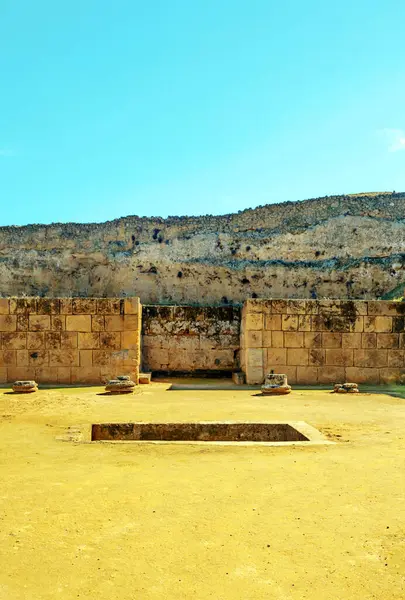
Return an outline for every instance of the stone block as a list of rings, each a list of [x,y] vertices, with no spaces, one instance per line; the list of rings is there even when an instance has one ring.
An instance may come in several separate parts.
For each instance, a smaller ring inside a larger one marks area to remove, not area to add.
[[[39,298],[38,297],[36,305],[37,306],[36,311],[38,315],[43,315],[60,314],[60,303],[59,299]]]
[[[326,350],[319,348],[309,348],[308,357],[308,362],[309,366],[322,366],[324,365],[326,361],[325,354]]]
[[[368,301],[354,300],[355,301],[350,301],[350,302],[354,307],[356,314],[360,316],[364,316],[368,314]]]
[[[259,367],[263,368],[264,364],[264,359],[263,355],[264,353],[263,349],[252,348],[248,348],[246,351],[247,363],[248,367]]]
[[[17,314],[17,322],[16,327],[17,331],[23,332],[27,332],[29,328],[29,319],[28,314]]]
[[[63,349],[73,349],[78,347],[78,333],[76,332],[65,332],[65,331],[60,333],[61,347]]]
[[[264,315],[260,313],[247,313],[246,316],[245,321],[245,325],[244,329],[247,331],[256,330],[262,330],[264,325]]]
[[[55,332],[51,331],[53,332],[46,332],[45,335],[45,347],[48,349],[59,349],[61,345],[61,336],[60,332]]]
[[[71,367],[57,367],[56,369],[57,383],[64,384],[70,384],[71,382]]]
[[[285,348],[267,348],[267,353],[266,372],[270,372],[275,367],[279,365],[283,365],[287,364],[287,352]]]
[[[72,311],[73,315],[78,315],[83,314],[88,315],[95,314],[97,310],[97,303],[96,299],[88,298],[72,298]]]
[[[121,335],[124,335],[119,332],[103,332],[99,334],[90,334],[93,335],[100,335],[100,348],[104,348],[114,350],[119,350],[121,347]],[[94,346],[94,348],[98,348],[98,346]]]
[[[302,332],[291,332],[287,331],[285,332],[284,333],[284,346],[287,348],[303,348],[304,346],[304,333]]]
[[[386,301],[380,301],[382,300],[377,301],[369,300],[368,303],[368,315],[373,316],[380,316],[378,315],[387,316],[395,316],[402,313],[398,313],[398,307],[402,307],[400,302]]]
[[[15,350],[26,349],[27,345],[27,334],[22,332],[14,332],[12,333],[2,333],[2,348],[5,349]]]
[[[298,330],[301,331],[307,332],[311,332],[312,316],[310,315],[299,315]]]
[[[91,320],[92,318],[92,331],[95,332],[101,332],[105,330],[105,319],[103,315],[92,315]]]
[[[387,350],[379,349],[354,349],[354,366],[358,367],[373,368],[377,368],[386,367],[388,364],[388,359]]]
[[[304,348],[287,348],[287,364],[290,365],[303,366],[307,366],[309,361],[309,350]]]
[[[53,331],[57,331],[62,332],[60,331],[65,331],[66,327],[66,316],[64,315],[51,315],[51,330]]]
[[[78,332],[78,349],[98,349],[100,346],[100,334],[95,332]]]
[[[271,346],[275,348],[280,348],[284,347],[284,332],[282,331],[272,331],[271,334]]]
[[[350,367],[346,367],[346,372],[345,376],[347,381],[354,381],[360,384],[362,383],[379,384],[380,380],[379,374],[380,370],[377,368],[368,368]]]
[[[322,333],[318,332],[305,332],[304,335],[304,347],[309,348],[320,348],[322,345]]]
[[[92,319],[91,315],[66,315],[66,330],[76,332],[92,332]]]
[[[138,348],[140,345],[140,335],[139,331],[126,331],[121,333],[121,347],[131,349]],[[167,349],[167,340],[165,344]],[[164,348],[164,345],[160,346]]]
[[[93,350],[93,365],[98,366],[103,366],[110,365],[111,363],[111,352],[107,350],[102,349],[99,350]]]
[[[51,350],[49,352],[49,364],[51,367],[55,367],[66,366],[64,367],[73,366],[79,366],[79,351],[76,349],[69,349],[65,348],[67,349]]]
[[[50,315],[37,315],[29,314],[29,331],[45,331],[50,330]]]
[[[318,383],[318,371],[317,367],[305,366],[297,366],[297,383],[305,385],[313,385]]]
[[[72,299],[70,298],[60,298],[60,314],[66,315],[68,314],[72,314]]]
[[[8,379],[8,371],[7,367],[1,366],[0,367],[0,384],[7,383],[7,381],[15,381],[20,378],[17,377]]]
[[[360,333],[342,333],[342,348],[361,348],[362,346],[362,334]]]
[[[261,348],[263,345],[263,340],[262,331],[257,331],[251,330],[253,331],[247,331],[247,346],[250,348]]]
[[[268,330],[281,330],[281,315],[279,314],[266,314],[265,317],[265,329]]]
[[[255,367],[251,366],[247,368],[246,377],[246,383],[250,385],[255,385],[262,384],[264,380],[264,373],[263,366],[259,367],[261,366]]]
[[[85,349],[87,350],[80,350],[79,353],[79,366],[82,367],[89,367],[93,366],[93,360],[92,353],[93,351],[89,349]]]
[[[1,350],[0,353],[0,367],[15,367],[17,362],[16,350]]]
[[[37,303],[35,298],[11,298],[9,302],[9,310],[10,314],[23,314],[28,315],[28,313],[37,313]]]
[[[10,311],[9,300],[5,298],[0,298],[0,315],[8,315]]]
[[[263,301],[260,299],[247,299],[244,306],[245,312],[246,315],[250,313],[262,313],[263,311]]]
[[[111,316],[105,316],[104,318],[105,326],[105,330],[108,331],[120,331],[118,332],[124,331],[129,329],[124,324],[124,316],[122,315],[113,315]]]
[[[273,332],[269,330],[263,330],[262,335],[262,344],[264,348],[272,347],[272,334]],[[282,334],[283,336],[283,332],[279,332]]]
[[[377,334],[375,333],[363,333],[362,336],[362,348],[367,349],[376,348],[377,346]]]
[[[345,380],[345,367],[341,367],[337,366],[334,367],[330,366],[318,367],[318,383],[322,384],[323,383],[338,383]]]
[[[401,368],[382,368],[379,372],[380,379],[379,382],[381,384],[391,384],[399,382],[404,379],[405,373],[405,369]]]
[[[233,372],[232,375],[232,381],[237,385],[244,385],[245,383],[245,374],[241,371],[237,372]]]
[[[341,348],[337,349],[325,349],[325,364],[333,366],[353,366],[353,349],[347,348]]]
[[[388,349],[392,349],[399,348],[399,334],[395,333],[377,333],[377,348]]]
[[[306,313],[306,300],[290,299],[287,303],[287,314],[296,315],[305,315]]]
[[[318,303],[320,313],[341,314],[342,310],[342,303],[340,300],[330,299],[321,299]]]
[[[370,316],[368,317],[364,317],[364,332],[368,333],[371,332],[381,333],[385,332],[389,333],[392,332],[392,317],[386,316]]]
[[[169,365],[169,352],[167,348],[163,349],[163,348],[150,347],[144,349],[143,356],[144,361],[152,371],[161,370],[165,370],[163,365]]]
[[[348,321],[349,329],[350,332],[355,332],[359,333],[363,332],[364,328],[364,317],[362,316],[358,316],[353,320],[355,321]]]
[[[49,366],[49,351],[44,349],[34,350],[29,350],[29,365],[35,367],[35,368],[45,366]]]
[[[288,301],[284,299],[273,299],[271,302],[271,312],[275,314],[285,314],[287,311],[287,307]]]
[[[319,305],[317,300],[306,300],[305,303],[305,310],[306,314],[310,315],[314,315],[318,314],[319,310]]]
[[[19,380],[36,380],[35,373],[35,369],[31,367],[25,366],[12,366],[7,368],[7,382],[13,382]]]
[[[130,298],[126,298],[124,301],[124,314],[127,315],[133,314],[136,315],[141,313],[141,306],[139,297],[134,297]]]
[[[285,331],[297,331],[298,329],[298,315],[287,315],[283,314],[282,317],[282,330]]]
[[[388,350],[388,367],[403,367],[405,366],[404,359],[404,350]]]
[[[17,319],[16,315],[1,315],[0,313],[0,332],[9,332],[16,331],[17,323]]]
[[[89,384],[102,384],[101,371],[100,367],[94,366],[90,367],[72,367],[71,372],[71,384],[78,384],[82,383]]]
[[[110,315],[115,314],[117,313],[113,313],[113,302],[111,299],[105,298],[101,298],[96,300],[97,306],[97,314],[104,315]],[[119,310],[118,313],[119,315]]]
[[[16,353],[16,363],[18,367],[28,367],[29,363],[29,354],[28,350],[22,349],[24,350],[17,350]]]
[[[322,336],[322,346],[325,348],[340,348],[342,345],[342,333],[323,333]]]
[[[399,334],[399,348],[404,349],[405,347],[405,334]]]
[[[293,384],[297,383],[297,366],[293,365],[283,365],[281,366],[277,366],[277,371],[282,374],[284,374],[287,376],[288,384]]]
[[[45,334],[41,332],[28,332],[27,335],[27,349],[30,350],[39,350],[45,348]]]
[[[325,323],[324,316],[319,314],[320,315],[313,315],[311,318],[311,331],[314,332],[320,332],[325,331],[326,328]]]

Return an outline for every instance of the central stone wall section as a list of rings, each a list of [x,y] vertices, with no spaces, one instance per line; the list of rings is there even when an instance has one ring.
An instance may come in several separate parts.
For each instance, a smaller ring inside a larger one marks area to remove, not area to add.
[[[241,353],[242,367],[246,374],[247,384],[262,384],[265,375],[271,371],[287,374],[289,383],[308,384],[325,384],[343,382],[374,383],[388,383],[401,381],[405,374],[404,350],[405,346],[405,303],[383,301],[313,300],[249,300],[245,303],[242,316]]]
[[[13,298],[0,300],[0,332],[1,338],[0,361],[0,382],[4,383],[22,379],[31,379],[44,383],[76,384],[85,383],[100,384],[120,374],[127,374],[137,383],[139,376],[140,352],[140,337],[142,310],[139,298],[115,299],[97,298],[57,298],[53,299],[39,298]]]
[[[241,310],[237,307],[228,306],[218,307],[172,306],[155,306],[143,306],[142,331],[142,346],[143,368],[148,371],[164,373],[222,374],[238,370],[239,364],[240,330]]]

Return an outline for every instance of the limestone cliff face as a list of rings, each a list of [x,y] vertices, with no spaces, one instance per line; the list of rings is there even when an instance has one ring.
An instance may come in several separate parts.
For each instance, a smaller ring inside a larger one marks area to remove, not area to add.
[[[151,218],[128,217],[101,224],[58,224],[0,228],[0,295],[81,296],[140,296],[143,303],[162,303],[213,304],[240,303],[248,297],[335,298],[378,298],[405,282],[405,194],[380,193],[332,197],[270,205],[224,216]]]

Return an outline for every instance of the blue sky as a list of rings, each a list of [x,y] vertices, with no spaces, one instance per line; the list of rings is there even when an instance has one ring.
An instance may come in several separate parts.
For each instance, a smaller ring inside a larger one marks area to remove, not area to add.
[[[401,0],[283,0],[142,0],[0,0],[0,225],[66,221],[101,221],[131,214],[157,216],[232,212],[263,204],[335,194],[382,190],[405,190],[405,2]]]

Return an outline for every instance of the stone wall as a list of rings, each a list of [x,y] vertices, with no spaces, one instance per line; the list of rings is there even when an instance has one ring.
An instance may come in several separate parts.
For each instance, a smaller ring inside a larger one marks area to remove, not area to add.
[[[238,370],[239,363],[240,328],[241,310],[236,307],[222,307],[198,308],[190,306],[144,306],[142,324],[142,357],[144,370],[156,372],[211,373],[220,373]]]
[[[242,304],[246,298],[349,298],[376,299],[405,284],[405,256],[404,251],[405,229],[405,194],[380,193],[343,196],[269,205],[224,216],[151,218],[131,216],[100,224],[71,224],[33,225],[22,227],[0,227],[0,297],[29,295],[45,297],[75,296],[86,297],[117,297],[132,296],[135,289],[143,304],[186,304],[205,305]]]
[[[1,337],[0,358],[0,383],[11,382],[18,379],[33,379],[38,382],[67,384],[92,383],[101,383],[119,374],[129,374],[137,383],[139,374],[141,309],[139,298],[115,299],[102,299],[62,298],[49,299],[41,298],[11,298],[0,300],[0,333]]]
[[[405,303],[382,301],[304,300],[273,300],[249,300],[245,303],[242,314],[241,355],[242,367],[246,374],[247,383],[263,383],[265,374],[271,371],[287,374],[289,382],[293,384],[321,384],[341,382],[378,383],[398,382],[405,373],[404,353],[405,349]]]

